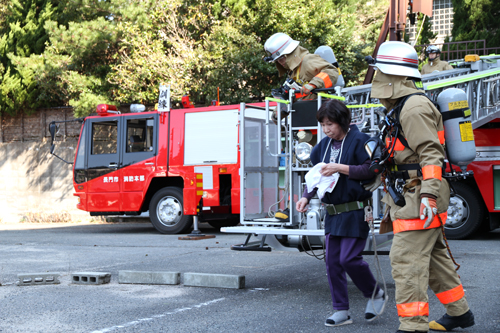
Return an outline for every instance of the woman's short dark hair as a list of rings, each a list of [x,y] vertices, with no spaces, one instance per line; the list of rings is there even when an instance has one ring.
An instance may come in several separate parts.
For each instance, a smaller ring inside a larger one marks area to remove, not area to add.
[[[347,107],[341,102],[337,100],[333,99],[325,102],[320,108],[317,113],[317,121],[322,122],[326,118],[332,122],[337,123],[342,129],[346,134],[349,129],[350,124],[351,120],[351,113]]]

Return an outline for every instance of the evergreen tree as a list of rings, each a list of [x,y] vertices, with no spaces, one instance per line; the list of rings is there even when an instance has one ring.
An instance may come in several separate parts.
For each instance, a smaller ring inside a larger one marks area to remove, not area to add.
[[[452,0],[454,13],[453,20],[453,27],[452,31],[453,41],[464,41],[486,39],[486,47],[500,47],[500,28],[499,24],[500,20],[500,1],[494,0]]]
[[[54,18],[57,14],[52,1],[48,0],[12,0],[8,3],[0,2],[0,10],[3,14],[0,23],[0,76],[0,112],[13,115],[21,111],[29,113],[42,104],[38,98],[40,92],[37,88],[36,79],[30,71],[25,68],[17,61],[17,57],[28,57],[32,54],[40,55],[45,49],[45,43],[48,37],[43,27],[46,21]]]
[[[434,40],[438,34],[432,32],[432,25],[430,19],[426,15],[422,13],[418,13],[417,17],[416,28],[417,34],[419,30],[420,32],[418,38],[415,43],[416,47],[415,48],[418,54],[421,61],[419,63],[419,71],[424,64],[428,62],[428,59],[426,59],[425,54],[426,45],[431,44]],[[424,46],[418,46],[422,44]]]
[[[352,85],[357,84],[363,76],[367,66],[363,59],[366,54],[371,54],[379,32],[372,26],[381,25],[379,19],[384,17],[384,13],[388,6],[388,0],[375,2],[366,0],[362,1],[318,0],[289,2],[282,0],[201,0],[165,0],[157,2],[152,12],[154,29],[131,32],[133,27],[127,30],[130,37],[120,50],[117,63],[107,80],[115,84],[114,94],[121,103],[135,99],[151,104],[156,99],[158,82],[171,83],[173,98],[179,100],[182,95],[190,94],[193,101],[207,104],[216,97],[219,86],[221,103],[233,103],[261,100],[282,83],[283,78],[278,78],[275,66],[262,61],[264,41],[276,32],[285,32],[312,52],[320,45],[328,45],[333,48],[345,78]]]
[[[420,34],[417,41],[416,40],[416,45],[424,45],[429,44],[433,42],[437,35],[437,33],[433,33],[432,30],[432,24],[430,20],[426,15],[422,13],[418,13],[417,31],[420,31]]]
[[[36,101],[31,101],[31,107],[43,105],[69,105],[74,107],[75,116],[87,115],[95,110],[96,104],[113,102],[112,90],[113,84],[109,83],[106,78],[116,60],[116,56],[121,42],[125,37],[119,25],[124,22],[133,22],[139,30],[143,26],[148,24],[147,14],[150,0],[137,1],[132,4],[125,0],[106,1],[92,0],[64,0],[58,2],[58,13],[50,19],[39,20],[43,25],[41,29],[46,35],[43,53],[31,52],[9,54],[9,58],[15,65],[15,69],[26,77],[31,78],[31,83],[37,90]],[[15,81],[8,76],[6,71],[7,84],[16,85]],[[15,96],[23,96],[19,90]]]
[[[10,66],[0,67],[2,88],[9,101],[23,100],[29,107],[69,105],[74,107],[76,116],[89,115],[99,103],[124,103],[139,102],[150,104],[157,102],[159,83],[171,84],[173,98],[178,101],[182,95],[189,93],[194,101],[207,104],[217,96],[217,86],[221,89],[221,102],[225,104],[261,100],[283,82],[274,66],[262,61],[264,41],[275,32],[285,32],[312,52],[320,45],[332,46],[347,83],[353,85],[361,81],[367,66],[363,60],[365,55],[372,53],[389,0],[299,0],[292,2],[281,0],[139,0],[131,3],[127,0],[55,0],[49,15],[40,16],[43,3],[49,9],[49,0],[16,0],[14,8],[27,8],[27,4],[37,2],[39,11],[31,15],[22,15],[23,21],[31,17],[39,23],[40,42],[27,43],[34,49],[12,48],[13,43],[0,42],[0,54],[5,54]],[[0,29],[8,35],[16,31],[15,24],[3,24],[0,17]],[[20,109],[18,102],[9,106],[11,111]],[[29,91],[37,92],[27,97],[23,96]],[[6,87],[20,87],[10,92]],[[4,108],[5,102],[0,99],[0,107]],[[6,19],[16,23],[14,16]]]

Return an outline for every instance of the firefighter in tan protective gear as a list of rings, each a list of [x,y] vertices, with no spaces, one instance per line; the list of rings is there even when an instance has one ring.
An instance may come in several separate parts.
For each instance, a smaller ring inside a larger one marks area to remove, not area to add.
[[[396,300],[400,326],[398,332],[428,332],[428,330],[449,331],[457,327],[465,328],[474,325],[474,317],[468,306],[461,282],[444,245],[441,224],[446,222],[450,190],[446,179],[442,178],[442,167],[444,160],[444,129],[441,114],[423,92],[418,70],[418,58],[415,50],[408,44],[401,42],[385,42],[380,47],[375,62],[371,65],[376,66],[377,72],[372,84],[371,96],[379,99],[388,111],[399,112],[399,130],[401,135],[395,136],[394,132],[386,135],[387,146],[394,144],[393,159],[396,168],[390,172],[396,178],[404,180],[403,194],[405,201],[402,207],[397,205],[389,194],[382,199],[390,208],[390,215],[393,222],[394,236],[390,256],[392,272],[396,287]],[[446,314],[437,321],[428,322],[429,312],[427,290],[429,285],[446,309]],[[366,186],[373,189],[373,183]]]
[[[425,52],[428,59],[428,63],[424,64],[421,71],[421,75],[432,73],[436,71],[442,71],[455,69],[445,61],[440,59],[440,55],[441,51],[437,46],[432,45],[427,47]]]
[[[286,74],[301,86],[300,91],[300,100],[313,100],[317,98],[316,94],[311,94],[311,91],[317,88],[333,88],[337,82],[340,72],[340,70],[317,54],[312,54],[306,49],[299,45],[299,41],[294,40],[285,33],[275,33],[265,41],[264,48],[266,55],[263,60],[269,63],[275,63],[277,69],[280,77]],[[275,213],[275,217],[283,221],[289,221],[289,208],[286,208],[284,212]],[[278,123],[277,110],[274,110],[271,118],[274,123]],[[280,110],[281,118],[287,115],[286,110]],[[307,133],[303,130],[299,135]]]
[[[339,70],[320,56],[316,54],[312,54],[306,49],[298,44],[300,43],[292,39],[287,34],[281,33],[276,33],[269,38],[264,44],[264,48],[267,55],[264,60],[271,63],[275,63],[280,77],[288,73],[288,76],[293,79],[302,86],[300,93],[304,95],[303,99],[315,99],[317,95],[311,94],[311,90],[318,88],[329,88],[334,86],[339,75]]]

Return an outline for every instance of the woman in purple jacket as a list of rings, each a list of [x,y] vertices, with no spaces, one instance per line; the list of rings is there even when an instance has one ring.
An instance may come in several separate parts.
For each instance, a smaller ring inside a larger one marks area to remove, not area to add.
[[[327,163],[320,170],[321,176],[330,176],[338,172],[339,176],[336,186],[331,193],[326,192],[322,200],[326,207],[328,213],[325,218],[326,266],[334,312],[325,322],[325,326],[338,326],[353,323],[350,316],[346,272],[366,298],[371,298],[375,291],[374,300],[369,299],[365,312],[365,319],[371,321],[381,314],[388,298],[385,292],[379,288],[368,264],[363,259],[361,254],[365,246],[369,231],[369,227],[364,216],[364,206],[370,205],[371,193],[364,189],[360,181],[373,179],[375,175],[369,169],[370,160],[364,148],[364,144],[370,136],[359,131],[356,125],[350,125],[351,113],[343,103],[336,100],[330,100],[322,105],[316,115],[326,136],[314,148],[311,154],[311,160],[314,165],[321,162]],[[296,204],[297,211],[304,212],[309,201],[316,193],[316,189],[306,189],[302,197]]]

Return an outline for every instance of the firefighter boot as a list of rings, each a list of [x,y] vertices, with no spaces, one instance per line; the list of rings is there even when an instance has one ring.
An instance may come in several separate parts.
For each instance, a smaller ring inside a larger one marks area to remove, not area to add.
[[[431,330],[442,331],[450,331],[458,327],[464,328],[472,326],[475,324],[474,319],[474,315],[469,309],[465,314],[458,316],[449,316],[448,314],[444,314],[440,319],[436,321],[432,321],[429,323],[429,327]]]

